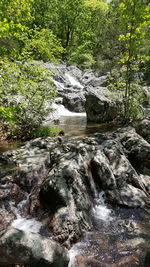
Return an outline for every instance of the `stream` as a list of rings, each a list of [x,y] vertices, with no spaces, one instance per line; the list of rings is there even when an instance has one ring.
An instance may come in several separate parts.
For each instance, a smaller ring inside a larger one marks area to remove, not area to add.
[[[120,208],[120,207],[111,206],[106,202],[105,193],[101,191],[92,183],[91,186],[93,192],[95,205],[91,213],[93,223],[93,227],[90,232],[86,232],[81,239],[77,243],[73,245],[69,252],[70,256],[70,261],[68,267],[84,267],[89,266],[98,267],[110,267],[127,266],[131,267],[138,266],[144,266],[143,264],[146,251],[150,249],[150,210]],[[57,104],[53,104],[54,112],[54,117],[57,121],[58,127],[63,129],[65,133],[64,139],[72,138],[73,139],[78,139],[98,133],[102,133],[109,134],[116,130],[119,127],[112,123],[104,124],[87,124],[86,119],[86,113],[76,113],[68,111],[62,104]],[[28,201],[29,194],[26,199],[20,202],[16,208],[13,202],[10,204],[10,209],[15,215],[16,219],[12,222],[11,227],[30,232],[41,233],[42,223],[34,218],[23,218],[21,211]],[[17,148],[21,144],[0,144],[0,153]],[[83,86],[68,74],[66,76],[72,85]],[[44,124],[49,126],[51,118],[47,118]],[[57,82],[57,85],[62,86],[62,84]],[[50,233],[48,238],[51,238]]]
[[[150,212],[147,210],[133,209],[129,209],[116,207],[112,207],[106,203],[105,197],[105,193],[98,190],[93,183],[91,186],[94,196],[95,205],[91,213],[93,224],[93,229],[89,232],[85,233],[82,238],[78,243],[74,244],[69,252],[70,256],[70,261],[68,267],[105,266],[115,267],[120,266],[143,266],[143,261],[145,256],[145,252],[150,248]],[[56,111],[60,115],[59,120],[59,127],[63,128],[65,132],[65,138],[74,138],[78,139],[87,136],[91,135],[96,132],[108,134],[115,130],[118,127],[111,124],[86,124],[86,118],[85,114],[76,114],[68,111],[61,105],[55,105]],[[10,226],[18,229],[36,233],[40,233],[42,223],[33,218],[26,218],[22,217],[21,212],[22,208],[27,204],[28,198],[19,203],[17,208],[10,202],[10,209],[15,214],[16,218]],[[14,145],[1,145],[0,152],[2,152],[13,149],[21,144],[16,144]]]

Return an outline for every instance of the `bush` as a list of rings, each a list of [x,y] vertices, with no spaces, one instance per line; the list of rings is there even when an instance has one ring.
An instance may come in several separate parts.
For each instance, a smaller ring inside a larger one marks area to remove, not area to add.
[[[51,74],[49,70],[45,70],[42,66],[42,62],[29,61],[24,63],[22,62],[13,62],[0,60],[0,74],[1,78],[0,83],[0,125],[1,131],[8,138],[25,140],[33,137],[34,133],[40,126],[45,116],[50,112],[51,108],[46,106],[46,101],[54,99],[56,94],[51,77]]]
[[[34,136],[35,137],[42,137],[55,136],[59,134],[61,131],[62,133],[62,129],[49,126],[41,126],[40,128],[35,131]]]

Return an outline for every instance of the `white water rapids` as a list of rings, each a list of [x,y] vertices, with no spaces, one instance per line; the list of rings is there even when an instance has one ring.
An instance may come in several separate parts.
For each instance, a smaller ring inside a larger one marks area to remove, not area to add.
[[[72,112],[68,110],[61,104],[58,104],[54,103],[53,102],[52,107],[54,109],[53,113],[55,117],[55,115],[59,117],[61,116],[64,117],[86,117],[86,113],[80,113]]]
[[[83,89],[84,86],[80,85],[82,84],[76,80],[73,76],[68,73],[65,73],[65,75],[72,86],[76,86],[82,89]]]
[[[10,227],[14,228],[28,232],[39,233],[40,230],[43,224],[39,221],[33,218],[25,218],[21,216],[21,211],[22,209],[26,204],[28,200],[28,197],[27,199],[20,202],[17,207],[14,207],[14,203],[12,202],[10,203],[10,207],[13,212],[16,216],[16,219],[12,222]]]

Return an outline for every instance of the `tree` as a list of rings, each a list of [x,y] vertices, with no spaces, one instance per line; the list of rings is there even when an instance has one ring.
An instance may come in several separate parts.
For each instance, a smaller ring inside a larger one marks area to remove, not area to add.
[[[122,33],[119,37],[119,40],[122,45],[122,49],[120,55],[120,68],[121,66],[123,71],[124,85],[122,82],[121,88],[123,84],[124,90],[124,112],[125,120],[129,120],[130,118],[139,115],[140,102],[142,99],[139,85],[136,86],[137,80],[135,75],[139,70],[140,63],[144,61],[144,56],[140,53],[142,45],[150,24],[150,6],[143,0],[122,0],[121,3],[117,1],[117,10],[120,17],[120,28]]]

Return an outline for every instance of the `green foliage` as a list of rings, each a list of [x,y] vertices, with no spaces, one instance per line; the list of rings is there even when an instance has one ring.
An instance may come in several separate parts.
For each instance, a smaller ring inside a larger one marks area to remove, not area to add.
[[[29,26],[32,19],[31,12],[31,4],[32,0],[4,0],[0,1],[0,19],[1,17],[0,24],[0,55],[3,56],[7,56],[15,58],[17,57],[20,51],[21,45],[20,40],[21,42],[22,36],[23,34],[28,31]]]
[[[90,48],[90,42],[86,42],[86,43],[76,48],[76,50],[72,52],[70,56],[69,57],[69,61],[68,59],[69,64],[76,65],[77,65],[83,69],[87,69],[93,66],[95,62],[95,61],[92,54],[92,50]]]
[[[142,97],[141,88],[142,87],[138,86],[139,82],[136,78],[137,74],[140,70],[140,66],[143,61],[144,63],[144,58],[142,54],[140,49],[141,47],[149,25],[150,25],[150,7],[144,1],[138,0],[122,0],[121,3],[116,1],[117,3],[117,10],[119,14],[120,18],[120,27],[121,33],[119,36],[119,40],[121,44],[123,49],[118,53],[120,58],[119,64],[119,68],[122,68],[121,75],[121,80],[117,80],[116,86],[123,91],[124,109],[124,120],[128,121],[136,117],[140,116],[140,105],[142,102]]]
[[[49,126],[40,126],[39,129],[36,130],[34,134],[34,137],[42,137],[55,136],[59,134],[62,130],[62,129]]]
[[[53,100],[55,96],[55,92],[53,84],[51,78],[51,74],[48,70],[44,70],[42,66],[42,62],[29,61],[25,63],[19,62],[13,62],[5,61],[5,63],[2,59],[0,63],[1,67],[0,73],[1,77],[0,88],[0,107],[1,125],[2,132],[6,133],[8,138],[25,139],[29,139],[32,135],[35,130],[40,126],[43,120],[45,115],[52,110],[48,107],[46,107],[46,101]]]
[[[22,54],[23,58],[27,56],[28,57],[35,59],[39,59],[45,61],[56,61],[56,59],[60,58],[61,54],[65,51],[61,45],[59,40],[55,37],[51,30],[47,29],[37,30],[37,29],[33,31],[32,32],[31,36],[25,43],[25,48],[24,46],[21,56]]]
[[[31,137],[33,132],[39,128],[46,112],[45,105],[45,100],[52,99],[55,95],[51,79],[51,74],[42,68],[42,63],[31,62],[30,59],[49,61],[57,61],[60,59],[67,59],[69,64],[73,64],[85,69],[93,67],[102,73],[110,72],[112,75],[110,79],[112,89],[123,95],[124,103],[124,115],[126,121],[140,115],[140,107],[143,97],[140,86],[142,80],[137,80],[137,74],[142,71],[145,76],[145,80],[149,81],[150,61],[150,6],[149,1],[141,0],[112,0],[107,3],[103,0],[0,0],[0,53],[2,57],[0,64],[0,106],[1,128],[8,136],[16,138],[27,138]],[[117,70],[117,76],[113,78],[113,72],[114,66]]]

